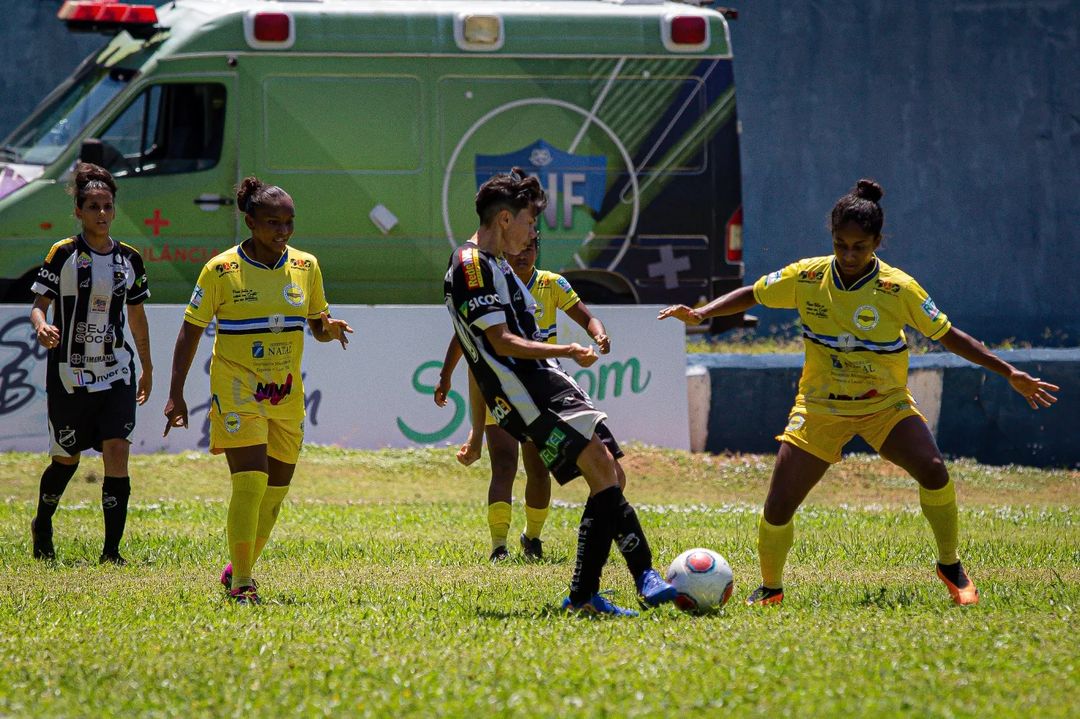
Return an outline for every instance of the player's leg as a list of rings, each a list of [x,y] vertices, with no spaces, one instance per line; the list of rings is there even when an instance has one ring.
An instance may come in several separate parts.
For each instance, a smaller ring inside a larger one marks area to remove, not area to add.
[[[762,514],[758,526],[758,550],[762,584],[745,600],[748,605],[778,604],[783,600],[783,571],[788,553],[793,543],[794,531],[794,514],[809,493],[828,469],[830,463],[819,457],[788,442],[782,442],[776,458]]]
[[[78,468],[81,450],[92,446],[92,437],[87,434],[86,417],[87,413],[82,405],[86,397],[71,395],[63,391],[47,392],[47,411],[50,441],[51,462],[40,478],[36,513],[31,522],[31,534],[34,559],[55,560],[52,520],[64,491]]]
[[[227,517],[227,535],[232,568],[231,591],[235,599],[242,602],[257,602],[252,575],[252,570],[260,507],[268,485],[268,458],[265,444],[224,448],[233,482]]]
[[[303,441],[303,418],[293,419],[271,419],[268,423],[267,465],[268,471],[268,485],[260,504],[253,558],[253,563],[261,555],[279,515],[282,504],[289,490]]]
[[[131,486],[129,468],[130,436],[134,430],[136,419],[136,388],[134,383],[115,385],[101,394],[101,409],[97,425],[97,437],[103,457],[104,475],[102,486],[102,508],[104,524],[104,539],[100,562],[122,565],[126,563],[118,550],[125,530]]]
[[[958,511],[954,485],[932,434],[924,419],[917,414],[901,418],[889,431],[879,448],[881,456],[904,469],[918,482],[921,508],[934,534],[938,554],[937,575],[947,587],[954,601],[960,605],[977,604],[979,591],[968,577],[958,558]]]
[[[498,562],[509,558],[507,543],[512,512],[513,485],[517,470],[519,442],[510,434],[495,424],[489,424],[484,427],[491,467],[491,477],[489,485],[487,514],[492,546],[490,561]]]
[[[530,441],[521,443],[522,460],[526,475],[525,502],[526,528],[519,538],[524,554],[528,559],[539,560],[543,557],[541,534],[549,512],[551,489],[551,477],[535,445]]]

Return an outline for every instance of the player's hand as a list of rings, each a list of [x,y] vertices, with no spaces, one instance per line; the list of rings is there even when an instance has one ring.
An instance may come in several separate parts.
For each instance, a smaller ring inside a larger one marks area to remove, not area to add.
[[[585,347],[577,343],[571,343],[569,357],[583,368],[587,368],[596,362],[599,357],[592,346]]]
[[[183,397],[177,398],[170,397],[167,401],[164,411],[167,421],[163,434],[163,437],[167,436],[171,428],[176,427],[188,428],[188,409],[185,401]]]
[[[440,374],[439,382],[434,391],[434,402],[439,407],[444,407],[447,402],[447,397],[451,387],[451,381],[450,377],[444,377]]]
[[[1022,395],[1027,401],[1031,408],[1037,410],[1040,406],[1049,407],[1058,400],[1052,393],[1060,390],[1059,386],[1043,381],[1017,369],[1008,380],[1013,389]]]
[[[682,321],[687,324],[697,325],[701,323],[704,319],[698,311],[685,305],[672,305],[661,310],[657,318],[659,321],[669,317],[673,317]]]
[[[327,312],[323,311],[320,316],[320,320],[324,336],[328,336],[330,340],[338,340],[341,344],[343,350],[349,342],[346,333],[353,333],[354,331],[345,320],[330,317]]]
[[[146,403],[151,393],[153,384],[152,377],[152,368],[148,368],[144,367],[142,372],[139,377],[138,381],[136,398],[138,406]]]
[[[463,466],[469,466],[480,458],[482,451],[482,434],[479,439],[474,439],[475,434],[471,429],[467,441],[462,445],[456,454],[457,459]]]
[[[593,338],[599,350],[600,354],[608,354],[610,351],[610,339],[608,335],[604,334],[598,334]]]
[[[60,334],[58,328],[48,323],[43,323],[36,333],[37,341],[44,347],[50,349],[57,347],[60,341]]]

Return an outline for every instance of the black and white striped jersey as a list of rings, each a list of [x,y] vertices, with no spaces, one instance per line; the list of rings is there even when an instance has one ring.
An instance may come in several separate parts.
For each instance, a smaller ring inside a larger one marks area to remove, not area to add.
[[[32,287],[34,293],[53,299],[52,323],[60,330],[60,344],[49,351],[46,387],[48,391],[100,391],[119,381],[131,384],[134,374],[133,350],[126,340],[124,304],[140,304],[150,296],[149,288],[142,258],[133,247],[114,241],[112,251],[99,254],[87,244],[80,234],[54,244],[47,255]]]
[[[506,324],[510,332],[528,340],[543,341],[535,319],[536,302],[505,261],[481,250],[474,243],[466,243],[452,254],[444,282],[444,299],[465,357],[490,407],[497,396],[505,397],[517,406],[516,398],[527,399],[521,378],[558,365],[552,360],[521,359],[498,355],[487,339],[483,331],[498,324]]]

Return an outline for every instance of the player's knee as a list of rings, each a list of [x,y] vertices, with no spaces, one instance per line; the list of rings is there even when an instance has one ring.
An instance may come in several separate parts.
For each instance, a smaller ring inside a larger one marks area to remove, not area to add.
[[[786,498],[778,497],[768,497],[764,503],[763,514],[766,522],[775,526],[780,526],[788,524],[792,520],[799,504]]]
[[[943,459],[939,454],[931,457],[926,458],[919,463],[914,473],[915,478],[919,484],[927,489],[939,489],[945,486],[949,480],[948,470]]]

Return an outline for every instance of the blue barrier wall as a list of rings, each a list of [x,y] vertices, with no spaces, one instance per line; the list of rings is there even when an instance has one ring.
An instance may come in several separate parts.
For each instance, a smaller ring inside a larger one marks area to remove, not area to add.
[[[944,455],[970,457],[989,464],[1019,464],[1047,467],[1080,467],[1080,350],[1011,350],[997,354],[1012,365],[1060,386],[1059,402],[1051,408],[1035,410],[1001,378],[946,352],[912,356],[911,371],[928,370],[939,375],[940,392],[917,398],[924,413],[936,419],[936,440]],[[713,452],[775,452],[778,445],[773,437],[783,431],[795,395],[803,359],[801,354],[763,355],[689,354],[688,365],[708,370],[710,398],[704,449]],[[846,447],[846,451],[873,451],[859,439]]]

